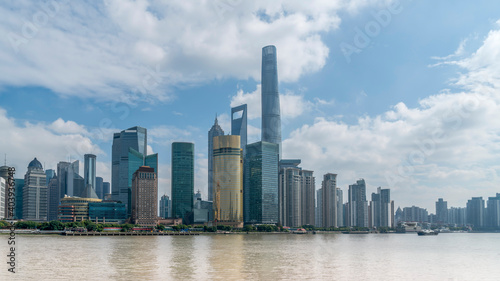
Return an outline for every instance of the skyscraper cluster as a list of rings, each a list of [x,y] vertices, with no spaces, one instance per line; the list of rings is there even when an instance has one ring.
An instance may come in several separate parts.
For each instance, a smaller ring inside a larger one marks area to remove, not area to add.
[[[83,154],[83,176],[80,175],[80,161],[60,161],[55,169],[45,169],[35,157],[28,165],[24,179],[16,179],[16,198],[15,218],[36,221],[58,220],[68,222],[88,219],[97,222],[131,222],[146,226],[155,226],[159,220],[169,218],[180,219],[187,224],[229,225],[241,228],[244,224],[278,224],[292,228],[308,225],[326,228],[353,227],[394,227],[397,222],[429,222],[437,224],[472,225],[478,227],[500,227],[500,192],[486,201],[481,197],[473,197],[464,208],[448,207],[447,202],[440,197],[436,203],[436,214],[429,214],[427,210],[416,206],[399,208],[395,212],[390,190],[380,187],[367,198],[366,180],[360,179],[347,187],[346,193],[347,201],[344,201],[344,192],[337,184],[337,173],[322,174],[321,184],[317,189],[314,171],[301,168],[301,159],[283,159],[277,55],[276,46],[262,47],[261,84],[261,140],[248,144],[247,131],[248,104],[242,104],[231,108],[231,126],[229,134],[225,134],[216,117],[213,125],[208,132],[208,200],[204,201],[199,191],[195,195],[195,145],[191,142],[173,142],[171,148],[171,194],[158,197],[158,153],[148,153],[147,129],[139,126],[132,127],[113,134],[111,169],[111,184],[97,176],[97,156],[92,154]],[[7,212],[7,166],[1,166],[0,171],[0,217],[5,217]]]

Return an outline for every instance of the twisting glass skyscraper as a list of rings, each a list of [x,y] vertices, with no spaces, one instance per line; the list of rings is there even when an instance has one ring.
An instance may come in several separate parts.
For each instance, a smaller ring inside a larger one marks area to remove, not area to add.
[[[280,160],[282,155],[281,150],[281,129],[280,106],[278,87],[277,60],[277,56],[276,47],[272,45],[262,48],[262,63],[261,82],[262,84],[261,89],[262,111],[262,141],[279,144],[279,154]]]

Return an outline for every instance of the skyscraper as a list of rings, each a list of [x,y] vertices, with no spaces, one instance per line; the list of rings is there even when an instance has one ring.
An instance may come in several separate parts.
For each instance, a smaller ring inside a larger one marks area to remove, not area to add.
[[[99,199],[103,199],[104,201],[103,181],[103,178],[101,177],[96,177],[96,186],[95,190],[97,195]]]
[[[328,173],[323,176],[322,187],[321,186],[322,194],[322,217],[323,221],[322,223],[323,227],[337,227],[339,226],[337,222],[338,218],[338,214],[337,213],[338,209],[337,205],[338,201],[337,196],[337,191],[336,180],[337,174]]]
[[[47,206],[48,202],[47,197],[46,175],[40,162],[35,158],[29,163],[27,172],[25,175],[25,185],[23,189],[23,219],[34,221],[47,221]]]
[[[193,207],[194,183],[194,144],[187,142],[172,142],[171,167],[171,178],[172,206],[172,217],[177,218],[183,218],[185,224],[190,221],[189,215],[192,213]]]
[[[349,185],[348,196],[348,200],[349,222],[348,226],[368,227],[368,203],[366,200],[366,185],[364,179],[360,179],[354,185]]]
[[[306,170],[302,170],[301,173],[302,186],[301,201],[301,213],[302,225],[315,225],[315,178],[313,175],[313,171]]]
[[[244,188],[244,221],[251,223],[270,224],[278,222],[278,145],[266,142],[258,142],[247,145],[246,156],[244,163],[246,173]]]
[[[500,228],[500,193],[496,193],[496,197],[489,197],[487,203],[487,225],[490,227],[496,228]]]
[[[243,157],[245,157],[247,141],[247,104],[242,105],[231,108],[231,135],[240,135],[240,146],[243,151]]]
[[[437,222],[441,224],[445,224],[448,223],[448,214],[447,201],[443,201],[443,198],[439,198],[437,202],[435,203],[436,205],[436,214]]]
[[[279,218],[280,222],[283,226],[296,227],[301,226],[302,218],[301,206],[302,183],[301,170],[303,169],[297,166],[301,163],[301,159],[287,159],[280,161],[279,184],[279,188],[278,192],[279,196]]]
[[[224,135],[224,132],[218,123],[217,117],[216,116],[214,124],[211,128],[208,133],[208,201],[213,201],[213,139],[214,137]]]
[[[299,159],[284,159],[279,161],[278,190],[279,220],[282,225],[293,227],[299,227],[303,225],[315,225],[315,200],[315,179],[312,171],[302,169],[299,165],[302,161]]]
[[[0,219],[3,219],[7,217],[8,212],[6,207],[7,203],[7,199],[6,201],[7,195],[7,182],[4,177],[0,177]]]
[[[146,166],[142,166],[133,174],[132,181],[131,195],[132,215],[133,222],[142,226],[156,226],[158,217],[158,196],[157,175],[155,172],[154,168]]]
[[[229,135],[213,137],[214,143],[213,147],[214,151],[214,176],[213,180],[214,184],[214,199],[213,203],[214,213],[214,218],[218,224],[235,226],[238,227],[243,227],[243,165],[242,150],[240,147],[240,136]]]
[[[15,200],[16,204],[15,209],[15,218],[18,219],[22,219],[23,217],[23,199],[24,179],[15,179]]]
[[[79,161],[77,160],[72,163],[60,161],[57,165],[58,187],[58,195],[61,200],[65,195],[72,196],[79,196],[78,190],[83,190],[80,186],[80,176],[78,175],[79,171]],[[75,184],[77,185],[75,188]]]
[[[315,226],[318,227],[323,227],[323,223],[322,214],[323,210],[322,199],[322,190],[321,188],[317,190],[316,191],[316,209]]]
[[[275,46],[270,45],[270,46],[263,47],[262,52],[261,91],[262,113],[262,135],[261,140],[267,142],[279,144],[279,157],[282,158],[281,145],[281,128],[280,105],[280,101],[278,87],[277,60],[277,54]]]
[[[103,182],[103,200],[105,197],[109,195],[111,199],[111,186],[109,182]]]
[[[467,224],[471,225],[474,227],[483,227],[484,225],[484,215],[485,211],[484,204],[485,203],[482,197],[472,197],[472,199],[468,201],[466,206],[467,218]]]
[[[96,156],[92,154],[85,154],[84,157],[84,192],[78,196],[88,198],[98,198],[95,191],[96,191]]]
[[[390,194],[390,189],[383,189],[379,186],[376,193],[372,193],[372,197],[371,199],[369,212],[371,216],[369,222],[369,226],[374,227],[392,227],[392,216]]]
[[[162,196],[160,200],[160,217],[163,218],[167,218],[171,217],[171,201],[168,195],[167,196],[166,194]]]
[[[58,179],[57,175],[52,176],[48,181],[47,187],[48,191],[48,221],[57,220],[58,216],[58,209],[60,200],[59,195],[59,188]]]
[[[133,173],[141,166],[148,166],[154,169],[157,177],[158,173],[158,154],[147,155],[147,129],[137,126],[122,131],[119,133],[114,133],[112,149],[112,180],[111,185],[112,199],[126,204],[128,215],[131,211],[130,207],[132,178]]]
[[[3,218],[8,216],[8,190],[10,186],[8,186],[9,171],[9,167],[5,165],[0,167],[0,186],[1,184],[0,191],[0,218]]]

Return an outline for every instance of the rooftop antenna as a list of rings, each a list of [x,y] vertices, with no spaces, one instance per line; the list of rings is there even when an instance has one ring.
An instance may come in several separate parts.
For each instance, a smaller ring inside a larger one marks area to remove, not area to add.
[[[4,165],[7,166],[6,157],[6,152],[5,155]]]

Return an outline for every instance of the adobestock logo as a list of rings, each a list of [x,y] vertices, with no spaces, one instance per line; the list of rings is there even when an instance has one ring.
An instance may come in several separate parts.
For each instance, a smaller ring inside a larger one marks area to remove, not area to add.
[[[339,46],[347,62],[350,63],[351,61],[351,55],[361,53],[362,50],[369,46],[373,39],[379,35],[383,28],[387,27],[392,21],[394,15],[400,14],[404,8],[401,5],[400,1],[397,0],[387,4],[385,8],[377,12],[373,12],[371,13],[373,20],[366,23],[363,29],[357,27],[353,30],[355,30],[355,34],[353,38],[352,43],[342,42]]]

